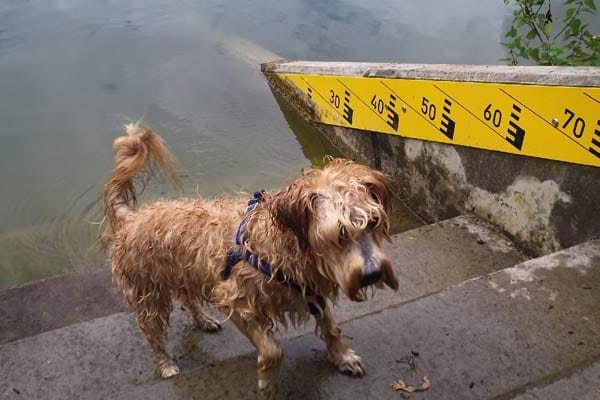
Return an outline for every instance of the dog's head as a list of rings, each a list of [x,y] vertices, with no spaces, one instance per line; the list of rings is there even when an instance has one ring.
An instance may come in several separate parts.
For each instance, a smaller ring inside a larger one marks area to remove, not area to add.
[[[366,166],[356,164],[349,160],[335,159],[327,164],[322,170],[315,169],[304,172],[303,176],[274,196],[271,211],[274,220],[282,229],[291,231],[295,236],[302,251],[312,254],[319,273],[342,288],[350,300],[359,301],[365,300],[365,292],[363,288],[373,285],[380,287],[385,283],[394,290],[398,290],[398,281],[390,262],[381,249],[380,245],[383,239],[389,239],[389,220],[387,212],[389,204],[388,182],[385,175]]]

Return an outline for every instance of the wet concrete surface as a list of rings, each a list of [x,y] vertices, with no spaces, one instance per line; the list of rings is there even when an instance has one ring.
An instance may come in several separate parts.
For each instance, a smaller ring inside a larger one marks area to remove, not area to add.
[[[591,366],[575,371],[567,377],[558,380],[546,386],[533,388],[515,397],[514,400],[535,400],[560,399],[597,400],[600,398],[600,361]]]
[[[57,278],[11,290],[10,302],[5,302],[0,308],[14,305],[32,311],[23,315],[13,332],[13,337],[21,335],[22,339],[1,347],[0,366],[28,398],[63,398],[67,394],[74,396],[78,393],[93,398],[116,395],[113,388],[121,390],[131,386],[144,385],[154,380],[154,365],[147,345],[129,312],[122,312],[123,306],[106,269]],[[358,304],[343,300],[334,310],[337,320],[343,322],[443,290],[450,285],[513,265],[524,258],[505,237],[492,226],[474,217],[463,216],[395,235],[386,248],[401,282],[401,289],[395,293],[388,290],[378,293],[370,301]],[[253,349],[244,337],[228,322],[218,335],[204,334],[192,328],[188,319],[179,309],[172,315],[171,345],[184,371],[248,354],[254,360]],[[50,314],[43,310],[53,310],[55,329],[61,326],[66,327],[35,336],[29,328],[27,318],[50,318]],[[291,338],[314,331],[313,323],[295,330],[291,329],[284,337]],[[78,319],[87,322],[69,326],[73,310],[79,310]],[[25,376],[48,384],[31,386],[23,381]],[[110,316],[97,319],[98,309]],[[254,379],[254,366],[246,371]],[[317,342],[314,347],[322,350],[323,346]],[[93,293],[88,300],[85,293]],[[51,295],[62,290],[59,296]]]
[[[597,363],[600,359],[600,314],[596,311],[600,300],[600,292],[590,288],[600,288],[600,240],[588,254],[586,269],[568,262],[578,257],[575,252],[564,254],[565,260],[536,260],[513,269],[470,281],[443,292],[351,321],[342,326],[350,344],[366,359],[369,373],[363,378],[353,378],[339,374],[323,360],[325,354],[317,339],[309,335],[285,342],[286,359],[282,379],[280,398],[315,399],[398,399],[402,394],[391,391],[390,383],[401,378],[417,386],[425,374],[431,381],[431,387],[427,392],[410,394],[411,399],[466,399],[541,398],[545,399],[598,398]],[[172,399],[244,399],[256,397],[252,355],[246,355],[214,364],[187,373],[171,381],[141,386],[117,398]],[[532,397],[531,389],[537,387],[539,397]],[[557,380],[561,390],[556,391],[551,382]],[[572,372],[596,365],[581,372]],[[570,378],[559,381],[562,376]]]
[[[312,324],[299,330],[290,330],[283,340],[285,358],[281,380],[281,398],[401,398],[401,394],[392,391],[388,385],[399,377],[418,385],[423,375],[429,375],[432,389],[422,394],[411,394],[409,398],[494,398],[507,393],[517,396],[537,386],[542,387],[600,360],[600,317],[598,313],[600,278],[600,242],[591,243],[590,247],[535,260],[480,278],[473,278],[520,263],[523,258],[504,237],[469,216],[442,222],[394,236],[392,255],[402,284],[399,293],[383,292],[365,304],[340,304],[334,311],[349,344],[363,356],[368,365],[368,375],[360,380],[342,375],[325,361],[324,345],[312,333]],[[170,347],[177,356],[183,372],[181,376],[169,381],[160,381],[153,373],[154,366],[148,346],[129,313],[121,312],[0,345],[0,397],[33,399],[106,398],[132,399],[195,398],[255,398],[255,352],[245,338],[228,322],[218,334],[205,334],[191,327],[190,320],[177,309],[172,318]]]
[[[104,266],[52,278],[10,289],[0,291],[0,314],[1,318],[0,345],[22,338],[81,322],[126,310],[126,306],[117,287],[112,283],[108,266]]]

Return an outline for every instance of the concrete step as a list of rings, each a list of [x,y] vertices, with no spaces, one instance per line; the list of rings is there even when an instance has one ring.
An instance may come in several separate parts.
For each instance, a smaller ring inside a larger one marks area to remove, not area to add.
[[[503,397],[507,399],[511,398],[514,400],[563,400],[567,399],[588,400],[598,400],[600,397],[600,362],[596,362],[591,366],[578,370],[573,371],[566,377],[553,381],[552,376],[545,380],[547,384],[544,387],[544,382],[540,382],[533,387],[524,392],[512,397],[510,393]]]
[[[347,322],[341,327],[354,349],[364,356],[369,368],[367,376],[360,380],[339,374],[323,360],[325,354],[318,340],[310,334],[285,342],[286,362],[282,375],[283,399],[397,399],[403,396],[391,390],[390,383],[400,378],[414,385],[420,384],[422,376],[428,376],[432,387],[424,393],[413,393],[406,399],[598,399],[600,353],[600,240],[596,240],[451,287],[447,290]],[[197,368],[172,381],[152,381],[121,394],[118,398],[145,399],[179,398],[194,399],[253,399],[254,375],[248,372],[254,365],[253,353],[207,364],[204,368]]]
[[[119,289],[111,281],[109,266],[104,266],[84,270],[35,282],[22,286],[0,291],[0,314],[1,318],[0,339],[0,345],[22,338],[32,336],[76,323],[89,320],[128,310]]]
[[[447,290],[347,322],[342,327],[348,340],[369,364],[368,375],[360,380],[339,374],[323,360],[325,353],[318,339],[311,335],[305,335],[285,342],[286,360],[282,378],[282,398],[297,399],[401,399],[401,393],[392,392],[388,384],[400,378],[417,385],[425,374],[431,380],[431,387],[427,392],[410,394],[410,399],[598,399],[598,363],[600,359],[600,316],[600,240],[575,247],[451,287]],[[172,381],[153,380],[131,387],[119,395],[117,399],[156,399],[175,398],[198,399],[245,399],[254,397],[254,354],[249,353],[221,360],[212,360]]]
[[[67,326],[33,336],[22,335],[21,339],[0,346],[0,369],[5,379],[0,384],[0,393],[8,398],[48,399],[71,398],[112,398],[121,393],[145,393],[145,389],[158,385],[157,393],[170,386],[161,386],[153,372],[154,365],[147,345],[129,312],[118,312],[109,316]],[[348,304],[344,300],[334,311],[339,322],[356,321],[359,317],[371,316],[438,292],[463,281],[511,266],[523,260],[523,255],[495,228],[472,216],[463,216],[395,235],[387,249],[401,282],[401,290],[396,293],[389,291],[378,293],[374,300],[361,304]],[[219,334],[204,334],[192,328],[186,316],[177,310],[172,319],[170,346],[179,357],[185,375],[172,382],[191,382],[190,393],[199,384],[191,378],[210,367],[227,379],[219,384],[229,381],[228,372],[238,376],[240,382],[253,382],[250,386],[244,386],[243,395],[255,385],[255,356],[252,348],[240,333],[227,322]],[[300,335],[313,330],[312,326],[288,332],[285,348],[293,363],[308,356],[327,377],[335,372],[322,359],[323,345],[311,335],[294,340]],[[306,349],[295,348],[306,341],[310,344]],[[221,394],[215,392],[215,398],[221,398]],[[382,337],[385,344],[390,338]]]

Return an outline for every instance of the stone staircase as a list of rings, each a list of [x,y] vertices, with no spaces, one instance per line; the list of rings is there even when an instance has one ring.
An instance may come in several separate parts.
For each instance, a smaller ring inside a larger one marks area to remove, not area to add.
[[[313,333],[313,324],[281,335],[285,356],[282,372],[282,398],[301,399],[600,399],[600,239],[529,261],[496,228],[472,216],[461,216],[397,234],[387,248],[401,283],[399,292],[379,291],[371,301],[358,304],[343,300],[333,310],[348,343],[365,359],[369,370],[363,379],[342,375],[326,362],[324,345]],[[111,282],[107,267],[55,278],[0,292],[0,399],[244,399],[256,397],[255,356],[252,346],[228,321],[217,335],[197,331],[180,309],[173,312],[169,346],[179,359],[183,375],[163,382],[154,375],[154,364],[147,344]],[[423,376],[429,376],[431,389],[420,393],[393,392],[389,384],[399,378],[418,386]]]

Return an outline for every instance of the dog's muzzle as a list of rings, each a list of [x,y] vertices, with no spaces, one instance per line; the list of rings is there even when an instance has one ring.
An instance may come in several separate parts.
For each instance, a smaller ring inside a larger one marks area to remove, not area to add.
[[[377,270],[369,270],[368,272],[364,272],[361,274],[360,281],[360,288],[375,284],[381,280],[382,273],[380,269],[375,269]]]
[[[363,235],[359,238],[358,243],[364,263],[361,273],[360,280],[360,288],[375,284],[381,280],[382,276],[382,271],[378,261],[374,255],[372,242],[367,235]]]
[[[379,251],[375,248],[371,237],[367,234],[363,234],[357,239],[357,243],[362,259],[362,265],[360,270],[356,269],[352,271],[348,284],[346,288],[348,297],[352,300],[360,302],[366,300],[360,293],[360,289],[372,285],[379,287],[382,283],[388,286],[394,290],[398,290],[399,286],[398,279],[393,269],[389,260]]]

